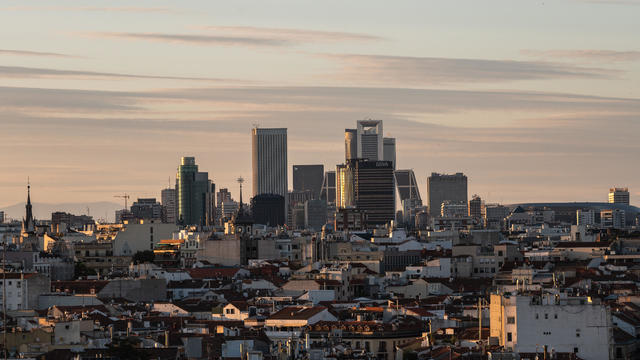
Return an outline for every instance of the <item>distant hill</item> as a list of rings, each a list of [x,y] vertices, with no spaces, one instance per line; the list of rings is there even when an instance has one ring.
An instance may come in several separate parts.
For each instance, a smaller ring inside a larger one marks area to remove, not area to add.
[[[62,211],[78,215],[84,215],[88,214],[94,217],[95,220],[103,219],[107,221],[114,221],[116,210],[122,209],[122,204],[110,202],[67,203],[40,203],[32,202],[34,215],[35,219],[47,220],[51,220],[51,213],[58,211]],[[22,219],[25,213],[25,202],[1,208],[0,211],[5,211],[5,218]]]

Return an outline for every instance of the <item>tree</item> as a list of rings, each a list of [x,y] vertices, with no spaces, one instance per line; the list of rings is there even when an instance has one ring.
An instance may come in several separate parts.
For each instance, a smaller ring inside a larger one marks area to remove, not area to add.
[[[144,250],[146,251],[137,252],[134,254],[133,259],[134,264],[138,264],[148,262],[153,262],[155,258],[155,255],[153,251],[149,250]]]
[[[88,268],[84,263],[80,262],[76,262],[74,268],[74,276],[76,279],[80,277],[85,277],[91,275],[96,275],[96,271],[93,269]]]

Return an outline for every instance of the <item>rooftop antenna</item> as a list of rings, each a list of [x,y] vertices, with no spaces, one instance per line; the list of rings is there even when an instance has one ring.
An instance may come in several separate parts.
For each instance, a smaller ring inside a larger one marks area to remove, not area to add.
[[[242,198],[242,185],[244,182],[245,181],[243,177],[241,176],[236,179],[236,180],[239,184],[240,192],[240,206],[241,208],[243,203]]]

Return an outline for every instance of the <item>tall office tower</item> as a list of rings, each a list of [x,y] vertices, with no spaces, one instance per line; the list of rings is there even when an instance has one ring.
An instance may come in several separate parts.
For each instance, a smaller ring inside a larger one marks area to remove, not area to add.
[[[394,175],[398,196],[402,210],[405,223],[411,224],[415,223],[415,216],[421,211],[423,206],[417,182],[415,176],[414,171],[410,169],[406,170],[398,170],[394,171]]]
[[[370,225],[383,225],[395,219],[395,207],[394,174],[392,164],[388,161],[376,161],[359,160],[353,161],[354,171],[354,186],[355,202],[357,209],[365,211],[367,216],[367,223]]]
[[[324,177],[320,198],[321,199],[326,201],[328,205],[332,204],[335,205],[336,201],[336,171],[326,171]]]
[[[335,187],[335,200],[336,208],[351,208],[356,206],[355,202],[354,183],[354,172],[355,168],[354,164],[359,160],[350,160],[345,164],[341,164],[336,166]]]
[[[630,203],[630,197],[629,193],[628,188],[610,188],[608,198],[608,202],[610,203],[623,204],[629,205]]]
[[[195,165],[195,157],[182,157],[181,164],[178,168],[176,179],[177,207],[178,209],[177,217],[177,222],[186,225],[198,225],[205,226],[210,224],[211,216],[213,208],[213,194],[214,186],[208,178],[208,172],[198,172],[198,165]]]
[[[130,210],[134,217],[138,219],[142,219],[161,220],[163,213],[163,206],[153,198],[138,198],[137,201],[132,204]]]
[[[311,191],[312,197],[314,199],[319,199],[324,175],[324,165],[293,165],[293,192],[307,191]]]
[[[215,213],[216,223],[217,225],[219,221],[225,217],[222,210],[222,205],[224,202],[228,202],[232,201],[231,197],[231,193],[229,192],[227,188],[221,188],[216,194],[216,200]]]
[[[419,192],[419,188],[416,180],[414,171],[411,169],[406,170],[396,170],[394,173],[400,201],[404,201],[409,199],[413,200],[416,204],[416,206],[422,206],[422,202],[421,197]]]
[[[433,173],[429,177],[427,183],[428,203],[430,216],[433,218],[440,216],[442,203],[446,201],[461,202],[466,204],[468,200],[467,187],[467,177],[462,173],[457,173],[453,175]]]
[[[0,211],[0,224],[3,223],[4,223],[5,219],[5,215],[4,211]]]
[[[323,226],[327,223],[327,205],[325,201],[319,200],[310,200],[304,203],[304,219],[305,228],[314,231],[321,231]]]
[[[396,139],[394,138],[389,138],[385,137],[384,139],[383,137],[383,160],[392,162],[393,167],[395,170],[396,166]]]
[[[177,203],[176,188],[166,188],[161,191],[161,200],[163,208],[163,222],[173,224],[177,223]]]
[[[274,194],[263,194],[252,197],[251,201],[251,212],[255,223],[273,227],[280,226],[285,224],[285,199],[283,196]]]
[[[351,160],[353,159],[357,159],[358,153],[357,129],[345,129],[345,161]]]
[[[253,196],[264,194],[275,194],[285,197],[285,207],[288,194],[287,155],[287,128],[254,128],[252,131],[252,162]]]
[[[372,161],[384,160],[383,147],[383,125],[382,120],[359,120],[357,123],[357,159],[366,159]]]
[[[475,219],[480,219],[482,216],[483,211],[482,210],[483,205],[482,200],[478,195],[473,195],[471,200],[469,202],[469,216]]]

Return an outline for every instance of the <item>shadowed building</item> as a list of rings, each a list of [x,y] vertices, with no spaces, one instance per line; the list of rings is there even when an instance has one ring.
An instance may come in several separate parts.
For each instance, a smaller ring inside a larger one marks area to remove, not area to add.
[[[462,173],[457,173],[453,175],[442,174],[436,173],[432,173],[429,177],[427,183],[428,200],[429,212],[431,217],[439,217],[440,215],[442,203],[446,201],[468,204],[467,185],[467,177]]]
[[[293,191],[296,192],[311,191],[313,199],[319,199],[322,187],[324,172],[324,165],[293,165]]]

